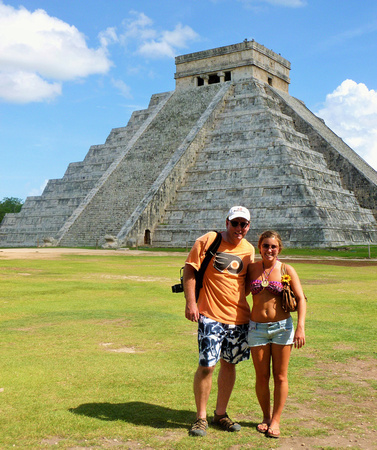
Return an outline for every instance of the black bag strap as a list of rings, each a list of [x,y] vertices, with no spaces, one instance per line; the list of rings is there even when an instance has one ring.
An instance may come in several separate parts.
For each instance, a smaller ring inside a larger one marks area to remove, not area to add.
[[[216,232],[217,234],[214,240],[208,249],[207,249],[205,257],[202,263],[200,268],[196,274],[196,285],[195,287],[196,301],[198,301],[200,289],[202,288],[203,282],[203,277],[209,263],[212,258],[215,254],[221,244],[222,238],[221,232]]]

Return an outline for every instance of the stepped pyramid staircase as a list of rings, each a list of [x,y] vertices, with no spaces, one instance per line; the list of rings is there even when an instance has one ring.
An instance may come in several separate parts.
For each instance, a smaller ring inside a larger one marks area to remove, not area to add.
[[[159,110],[158,105],[170,94],[159,94],[152,96],[148,110],[134,112],[126,127],[113,129],[104,145],[92,145],[83,162],[71,163],[67,169],[62,179],[49,180],[41,196],[28,197],[25,202],[20,213],[6,215],[0,227],[0,246],[16,247],[41,245],[45,238],[53,238],[57,236],[60,230],[98,184],[103,175],[117,158],[122,155],[127,144],[151,116],[155,116]]]
[[[153,242],[155,246],[178,246],[184,244],[191,246],[197,236],[203,234],[210,229],[223,229],[227,206],[240,203],[250,208],[252,225],[248,238],[255,243],[259,234],[266,229],[278,229],[285,243],[292,246],[340,245],[354,243],[377,242],[377,228],[371,209],[361,208],[353,192],[343,188],[339,173],[329,169],[324,154],[312,149],[308,136],[296,130],[295,120],[283,110],[287,105],[273,89],[255,80],[245,80],[234,85],[234,93],[226,98],[224,110],[217,118],[216,127],[207,136],[205,145],[198,151],[196,162],[188,171],[185,185],[178,190],[176,200],[168,207],[163,224],[158,225],[154,231]],[[306,116],[328,130],[333,140],[340,140],[322,122],[306,109]],[[350,154],[357,160],[358,156],[351,150]]]
[[[158,180],[164,170],[169,172],[169,164],[175,164],[174,159],[180,158],[180,174],[170,174],[170,183],[176,183],[184,172],[183,162],[187,163],[190,152],[181,158],[194,137],[201,131],[201,125],[229,88],[228,84],[208,86],[194,92],[186,91],[177,93],[173,92],[153,96],[148,110],[134,113],[127,127],[113,130],[103,146],[92,146],[83,162],[70,164],[62,180],[50,180],[41,197],[29,197],[19,214],[7,214],[0,229],[0,246],[18,247],[23,246],[34,246],[42,243],[46,238],[61,246],[78,246],[103,244],[105,234],[117,235],[139,207],[145,196],[155,189],[153,184],[157,181],[157,186],[161,188]],[[169,200],[169,195],[162,194],[164,203]]]
[[[0,227],[0,247],[40,246],[46,240],[58,246],[95,246],[104,244],[106,235],[113,236],[116,247],[147,243],[154,246],[177,247],[191,246],[197,237],[212,229],[224,229],[226,213],[231,205],[241,204],[251,209],[252,225],[247,238],[255,244],[260,231],[273,228],[280,232],[286,246],[319,247],[377,242],[377,173],[299,101],[288,95],[289,62],[254,42],[247,42],[178,58],[177,87],[175,91],[153,95],[148,108],[134,113],[126,127],[113,129],[104,144],[91,147],[84,161],[70,164],[62,179],[49,181],[41,197],[28,197],[20,213],[6,215]],[[205,70],[213,70],[215,74],[205,75]]]

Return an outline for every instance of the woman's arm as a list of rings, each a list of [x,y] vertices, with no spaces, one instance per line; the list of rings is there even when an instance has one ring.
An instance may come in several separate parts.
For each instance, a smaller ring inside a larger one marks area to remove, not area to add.
[[[305,324],[307,304],[306,300],[301,284],[300,280],[297,273],[293,267],[287,264],[287,272],[291,278],[290,284],[295,295],[297,303],[297,315],[298,313],[297,325],[294,338],[294,346],[297,348],[301,348],[305,343]]]

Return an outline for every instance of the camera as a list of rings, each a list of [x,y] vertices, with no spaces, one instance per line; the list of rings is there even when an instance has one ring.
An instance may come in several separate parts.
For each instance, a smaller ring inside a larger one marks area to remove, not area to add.
[[[173,285],[172,288],[172,292],[175,293],[179,293],[184,291],[183,287],[183,283],[182,282],[179,284]]]
[[[183,283],[183,268],[181,268],[180,271],[180,278],[181,282],[178,284],[173,285],[171,288],[173,293],[177,293],[184,292]]]

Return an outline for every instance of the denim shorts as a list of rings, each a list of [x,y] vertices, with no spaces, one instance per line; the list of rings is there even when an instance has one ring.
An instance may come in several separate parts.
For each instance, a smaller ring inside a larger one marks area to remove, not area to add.
[[[294,328],[292,318],[290,317],[287,319],[276,322],[260,323],[252,321],[249,322],[248,343],[250,347],[263,346],[268,344],[289,345],[293,344],[294,334]]]
[[[198,323],[198,336],[199,358],[199,365],[205,367],[214,367],[220,358],[224,359],[227,363],[236,364],[244,360],[248,360],[250,356],[250,351],[247,340],[249,324],[236,325],[224,324],[200,315]]]

